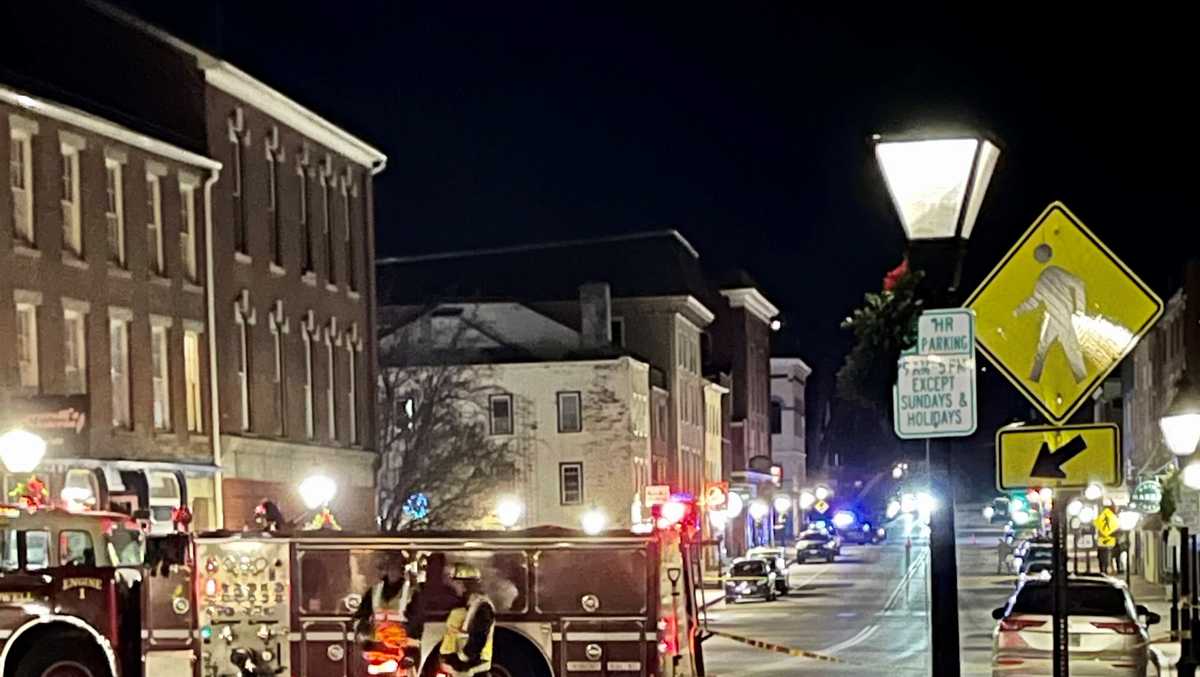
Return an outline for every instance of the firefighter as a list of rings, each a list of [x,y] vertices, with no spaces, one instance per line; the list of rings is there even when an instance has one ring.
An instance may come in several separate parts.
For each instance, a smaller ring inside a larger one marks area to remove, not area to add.
[[[439,658],[442,670],[453,676],[485,676],[490,674],[495,620],[495,607],[491,600],[482,592],[480,571],[472,565],[465,563],[455,563],[450,574],[449,586],[459,598],[458,604],[450,613],[446,622],[446,631],[439,649]]]
[[[420,657],[420,641],[424,620],[417,566],[406,566],[405,558],[399,552],[388,556],[381,565],[381,580],[367,591],[354,615],[357,622],[356,629],[361,636],[368,637],[363,643],[364,658],[369,665],[383,666],[395,660],[394,674],[413,674]]]

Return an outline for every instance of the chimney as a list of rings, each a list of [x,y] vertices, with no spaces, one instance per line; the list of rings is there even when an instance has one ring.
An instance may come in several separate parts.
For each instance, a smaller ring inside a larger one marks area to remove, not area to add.
[[[590,282],[580,285],[579,292],[581,321],[580,330],[580,347],[584,349],[593,349],[611,346],[612,341],[611,328],[611,308],[610,285],[605,282]]]

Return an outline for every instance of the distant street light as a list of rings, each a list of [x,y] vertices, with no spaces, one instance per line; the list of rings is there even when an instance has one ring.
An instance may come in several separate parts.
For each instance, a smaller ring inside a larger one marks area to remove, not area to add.
[[[1200,441],[1200,392],[1192,379],[1185,375],[1173,400],[1167,411],[1160,420],[1160,426],[1167,445],[1173,454],[1183,456],[1192,454]]]
[[[46,441],[38,435],[21,429],[13,429],[0,436],[0,459],[9,473],[31,473],[36,469],[46,452]]]
[[[314,510],[328,505],[336,495],[337,489],[336,482],[327,476],[318,474],[307,477],[298,487],[302,499],[307,509]]]
[[[1084,505],[1077,499],[1072,499],[1065,508],[1069,517],[1078,517]]]
[[[1182,475],[1183,484],[1189,488],[1200,490],[1200,461],[1193,461],[1183,468]]]
[[[1121,531],[1131,531],[1135,529],[1141,518],[1141,514],[1133,510],[1122,510],[1118,515],[1118,524]]]
[[[791,508],[792,504],[791,497],[781,494],[775,496],[773,499],[773,507],[777,513],[787,513]]]
[[[815,496],[812,492],[804,491],[800,493],[799,502],[799,508],[806,511],[812,507],[816,500]]]
[[[598,509],[593,508],[584,513],[581,518],[581,524],[583,531],[589,535],[596,535],[602,532],[605,528],[607,524],[607,519],[603,512]]]
[[[505,529],[511,528],[518,523],[523,512],[523,506],[521,502],[518,498],[511,496],[504,496],[498,501],[496,509],[496,518]]]
[[[1044,507],[1049,508],[1053,497],[1053,490],[1049,488],[1042,488],[1038,493],[1039,500]]]
[[[769,507],[766,501],[760,498],[752,500],[749,507],[749,514],[756,522],[761,521],[769,512]]]
[[[983,515],[984,519],[990,522],[993,518],[995,514],[995,509],[991,506],[987,506],[983,508]]]
[[[731,491],[727,494],[725,513],[728,518],[734,518],[741,514],[744,507],[744,501],[740,494]]]
[[[903,468],[898,465],[893,468],[892,475],[894,479],[901,479],[903,475]]]
[[[831,494],[830,490],[824,486],[818,486],[815,490],[815,498],[822,501],[828,498]]]
[[[1078,516],[1081,523],[1087,524],[1096,519],[1098,513],[1096,507],[1092,505],[1084,505],[1081,509]]]
[[[1090,501],[1098,501],[1103,495],[1104,491],[1103,486],[1094,482],[1088,485],[1085,490],[1084,495],[1085,498]]]

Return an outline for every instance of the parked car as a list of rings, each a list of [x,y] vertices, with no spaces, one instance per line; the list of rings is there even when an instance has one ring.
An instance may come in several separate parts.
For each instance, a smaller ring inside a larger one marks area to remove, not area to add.
[[[734,560],[725,581],[725,603],[734,603],[743,599],[757,597],[769,602],[775,600],[777,595],[775,570],[773,564],[765,559],[748,557]]]
[[[746,557],[764,559],[773,565],[775,573],[775,582],[777,594],[786,595],[790,593],[790,588],[787,570],[788,562],[784,548],[756,547],[747,551]]]
[[[839,550],[839,545],[836,541],[836,536],[813,531],[801,535],[796,544],[796,561],[801,564],[805,563],[810,560],[823,560],[827,562],[834,562]]]
[[[869,523],[863,523],[849,528],[838,530],[838,534],[844,543],[857,544],[877,544],[886,539],[886,531],[883,527],[875,528]]]
[[[1072,576],[1067,578],[1069,660],[1072,674],[1098,674],[1144,677],[1148,662],[1148,627],[1161,621],[1159,615],[1135,603],[1122,581],[1104,576]],[[1003,607],[995,609],[992,614],[998,622],[993,634],[992,677],[1052,674],[1053,634],[1052,612],[1053,588],[1050,579],[1026,578]]]

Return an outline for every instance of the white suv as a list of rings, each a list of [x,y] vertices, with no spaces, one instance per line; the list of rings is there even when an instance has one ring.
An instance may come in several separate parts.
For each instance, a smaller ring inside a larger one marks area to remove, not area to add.
[[[1148,626],[1160,622],[1159,615],[1135,604],[1122,581],[1104,576],[1075,576],[1067,578],[1068,636],[1070,670],[1072,675],[1145,676],[1148,658]],[[1052,674],[1053,636],[1052,608],[1053,602],[1053,586],[1050,580],[1026,578],[1004,607],[993,610],[993,618],[999,622],[993,633],[993,650],[992,667],[994,677]]]

